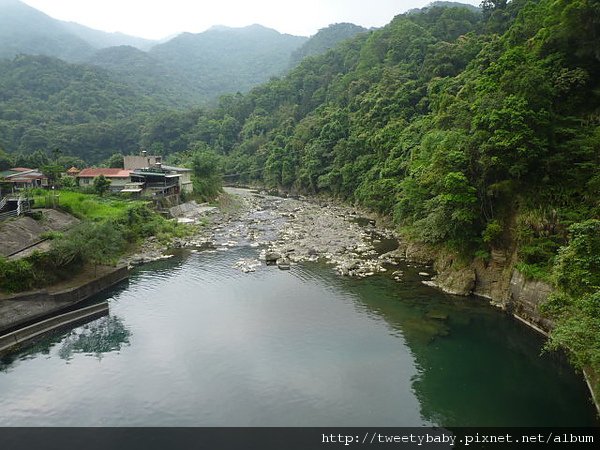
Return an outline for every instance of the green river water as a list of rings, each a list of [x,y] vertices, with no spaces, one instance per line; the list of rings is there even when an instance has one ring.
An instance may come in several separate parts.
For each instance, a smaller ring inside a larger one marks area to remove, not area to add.
[[[417,268],[403,267],[406,276],[401,283],[383,275],[361,280],[338,277],[329,266],[316,263],[293,266],[289,272],[263,266],[248,275],[232,267],[239,258],[254,256],[257,249],[239,247],[226,252],[183,252],[169,260],[152,263],[136,270],[129,281],[95,299],[110,299],[110,315],[78,327],[50,336],[17,354],[4,358],[0,367],[0,424],[4,426],[338,426],[592,426],[598,424],[585,384],[559,354],[541,354],[542,337],[479,299],[448,296],[421,283]]]

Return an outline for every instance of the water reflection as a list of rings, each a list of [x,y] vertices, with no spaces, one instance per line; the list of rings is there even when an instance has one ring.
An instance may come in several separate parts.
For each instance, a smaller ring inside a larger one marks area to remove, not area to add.
[[[376,314],[388,323],[394,334],[400,334],[410,349],[419,371],[412,381],[413,390],[419,401],[423,420],[445,426],[598,426],[595,411],[589,399],[589,394],[580,374],[576,374],[561,354],[540,354],[544,340],[533,331],[489,306],[482,299],[457,297],[443,294],[420,283],[415,270],[403,267],[408,274],[406,282],[392,287],[393,281],[386,277],[377,277],[357,283],[344,281],[339,284],[358,294],[357,301],[372,314]]]
[[[54,346],[61,341],[62,337],[56,334],[46,334],[42,340],[29,344],[24,348],[19,350],[18,353],[9,353],[3,354],[0,358],[0,372],[8,372],[14,366],[17,361],[22,361],[35,358],[41,355],[48,355]]]
[[[4,355],[0,360],[0,372],[6,372],[18,362],[34,359],[44,355],[50,355],[56,347],[56,354],[62,359],[69,361],[74,354],[82,353],[94,356],[98,359],[102,359],[104,353],[117,352],[130,343],[131,332],[127,329],[122,319],[118,317],[109,315],[94,320],[86,324],[73,329],[67,332],[59,331],[47,334],[42,338],[15,353]]]
[[[328,267],[317,263],[292,267],[291,272],[264,267],[248,275],[234,268],[236,260],[254,256],[255,249],[246,248],[214,253],[196,253],[150,264],[136,270],[127,289],[113,293],[110,300],[111,316],[51,339],[20,357],[28,360],[7,368],[0,375],[0,423],[11,425],[68,426],[298,426],[545,425],[593,425],[595,416],[581,381],[560,358],[539,358],[541,340],[482,301],[448,296],[421,284],[416,268],[403,267],[405,281],[398,283],[383,275],[361,280],[340,278]]]
[[[101,360],[103,354],[111,352],[120,351],[124,345],[129,345],[130,341],[131,332],[127,330],[122,320],[115,316],[105,316],[95,321],[80,328],[72,330],[62,341],[59,349],[57,353],[62,359],[68,360],[72,357],[74,353],[84,353],[93,355]]]

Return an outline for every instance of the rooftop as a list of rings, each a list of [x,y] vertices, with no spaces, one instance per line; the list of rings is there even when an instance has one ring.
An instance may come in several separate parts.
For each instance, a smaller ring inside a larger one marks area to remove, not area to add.
[[[193,170],[191,169],[165,165],[163,163],[162,168],[169,171],[182,172],[190,172]]]
[[[28,180],[35,179],[46,179],[47,177],[37,169],[21,168],[14,168],[0,173],[0,178],[4,178],[8,180],[8,181],[21,182],[26,179]]]
[[[83,178],[94,178],[102,175],[107,178],[128,178],[132,171],[118,168],[88,168],[80,170],[78,177]]]

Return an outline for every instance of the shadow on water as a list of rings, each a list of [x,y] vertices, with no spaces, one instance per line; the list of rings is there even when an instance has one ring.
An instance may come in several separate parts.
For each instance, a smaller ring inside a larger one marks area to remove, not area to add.
[[[419,401],[423,419],[444,426],[598,426],[599,422],[582,375],[573,370],[562,353],[543,352],[544,338],[513,318],[488,305],[485,300],[474,297],[464,298],[444,294],[413,279],[398,284],[384,275],[365,280],[340,280],[340,285],[357,295],[357,305],[386,321],[392,334],[402,336],[410,349],[418,369],[418,374],[412,380],[413,391]],[[404,270],[411,274],[411,269],[404,266]]]
[[[5,354],[0,357],[0,372],[5,372],[13,366],[16,362],[35,358],[41,355],[49,355],[53,348],[60,345],[56,354],[64,360],[68,360],[78,353],[88,354],[100,359],[107,353],[117,352],[129,344],[131,333],[122,319],[116,316],[108,315],[74,327],[67,327],[48,333],[24,347],[13,352]],[[137,267],[132,271],[131,280],[136,280],[150,274],[155,278],[167,278],[182,267],[191,252],[186,250],[177,250],[172,252],[171,258],[159,260]],[[78,307],[84,307],[118,297],[122,293],[127,291],[130,287],[130,281],[126,280],[100,293],[81,303]]]
[[[47,333],[13,352],[3,354],[0,358],[0,372],[6,372],[19,361],[33,359],[42,355],[49,355],[54,348],[59,345],[58,356],[66,360],[70,359],[74,353],[84,353],[93,355],[100,359],[104,353],[122,350],[122,346],[128,344],[131,334],[127,329],[122,319],[115,316],[108,315],[99,318],[95,318],[84,323],[80,322],[76,325],[67,326]],[[129,281],[125,280],[77,305],[77,307],[84,307],[103,302],[120,294],[129,288]]]

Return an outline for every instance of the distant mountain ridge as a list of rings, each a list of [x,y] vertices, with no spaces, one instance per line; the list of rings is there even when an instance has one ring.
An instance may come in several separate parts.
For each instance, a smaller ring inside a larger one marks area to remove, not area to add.
[[[466,8],[473,12],[481,12],[482,10],[480,7],[465,3],[452,1],[448,1],[438,0],[439,1],[434,1],[422,8],[416,8],[412,9],[407,12],[409,14],[419,13],[435,7],[442,8]]]
[[[190,107],[202,100],[193,94],[196,89],[195,85],[187,80],[179,71],[160,61],[140,49],[126,45],[122,45],[100,49],[84,62],[104,69],[112,74],[114,79],[118,80],[138,89],[146,95],[156,98],[164,104],[174,108]]]
[[[0,0],[0,58],[12,58],[21,54],[52,56],[73,63],[83,63],[98,66],[111,72],[117,81],[126,83],[134,89],[159,98],[161,102],[180,108],[208,102],[223,94],[231,92],[243,92],[276,76],[283,75],[289,68],[290,55],[309,38],[284,34],[257,24],[241,28],[215,26],[201,33],[183,33],[165,42],[153,41],[130,36],[120,33],[109,33],[92,29],[76,23],[57,20],[18,0]]]
[[[131,46],[146,51],[150,49],[153,46],[159,43],[160,41],[150,40],[125,34],[118,32],[110,33],[89,28],[74,22],[61,22],[66,29],[97,48],[105,48],[115,46]]]
[[[231,92],[246,91],[252,87],[269,80],[273,76],[282,75],[288,68],[290,55],[309,38],[280,33],[275,30],[255,24],[246,27],[236,28],[217,26],[201,33],[183,33],[165,43],[154,46],[149,50],[149,55],[169,67],[176,67],[189,82],[196,85],[198,95],[205,97]]]
[[[337,23],[321,29],[300,47],[292,53],[291,60],[291,66],[295,66],[304,58],[310,56],[314,56],[325,53],[329,49],[333,48],[342,41],[353,37],[360,33],[368,31],[368,30],[360,26],[350,23]]]
[[[79,62],[90,56],[98,49],[115,45],[131,45],[140,48],[148,48],[155,42],[119,33],[107,33],[70,22],[65,22],[55,19],[36,9],[18,0],[0,0],[0,58],[11,58],[19,54],[37,54],[56,57],[72,62]]]

